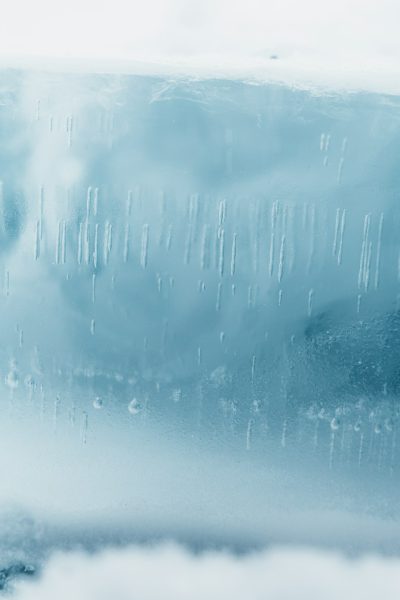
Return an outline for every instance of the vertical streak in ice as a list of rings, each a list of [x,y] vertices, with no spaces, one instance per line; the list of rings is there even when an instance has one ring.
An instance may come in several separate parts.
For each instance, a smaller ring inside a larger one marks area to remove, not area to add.
[[[83,223],[81,222],[79,223],[78,242],[78,246],[77,259],[78,265],[82,265],[83,245]]]
[[[201,265],[201,269],[204,270],[209,267],[209,254],[210,232],[210,226],[206,224],[203,228],[203,232],[201,244],[201,257],[200,261]]]
[[[372,249],[372,242],[369,242],[368,247],[368,251],[367,251],[365,267],[364,280],[364,284],[365,292],[369,291],[368,290],[370,278],[371,265]]]
[[[193,224],[189,223],[187,233],[185,244],[184,257],[184,264],[187,265],[190,263],[191,256],[192,250],[192,225]]]
[[[83,412],[82,421],[82,444],[85,445],[86,445],[87,441],[88,423],[88,414],[85,412]]]
[[[358,287],[361,288],[363,283],[365,284],[365,279],[367,259],[368,250],[367,243],[368,245],[368,240],[370,224],[370,213],[365,215],[364,220],[363,236],[362,243],[360,261],[359,271],[358,278]]]
[[[35,242],[35,260],[38,260],[40,256],[40,222],[39,219],[36,223]]]
[[[284,270],[285,250],[286,239],[285,235],[283,235],[281,241],[280,253],[279,257],[278,276],[278,282],[280,283],[282,279]]]
[[[84,264],[88,265],[90,261],[90,231],[89,222],[87,219],[84,224],[83,248]]]
[[[253,287],[254,286],[250,285],[248,287],[248,300],[247,304],[249,308],[253,307],[254,306],[253,299]]]
[[[111,252],[112,246],[112,224],[108,221],[107,220],[105,224],[104,235],[104,243],[103,247],[104,259],[104,263],[108,265],[109,257]]]
[[[237,234],[235,233],[234,232],[233,236],[231,254],[230,273],[232,278],[234,276],[236,267],[236,258],[237,238]]]
[[[132,190],[128,190],[128,195],[126,205],[126,215],[127,219],[129,219],[131,215],[132,205],[133,198],[133,194]]]
[[[334,429],[331,433],[330,445],[329,458],[329,468],[332,469],[333,465],[334,450],[335,442],[335,433]]]
[[[269,274],[271,278],[273,274],[274,262],[274,255],[275,243],[276,231],[277,209],[277,204],[274,202],[272,206],[271,217],[271,234],[270,241],[269,264]]]
[[[289,246],[289,251],[288,272],[292,275],[295,264],[296,248],[295,239],[296,241],[295,228],[295,214],[293,208],[288,207],[288,239],[292,239],[292,243]]]
[[[96,216],[97,216],[98,210],[98,204],[99,190],[97,186],[94,191],[93,208],[93,215]]]
[[[311,317],[312,314],[313,304],[314,290],[312,289],[309,290],[308,299],[308,317]]]
[[[252,431],[254,422],[253,419],[250,418],[248,421],[246,435],[246,450],[249,451],[251,447],[251,443]]]
[[[107,246],[107,252],[108,256],[110,256],[112,248],[113,229],[113,227],[111,223],[108,223],[108,227]]]
[[[384,218],[384,214],[382,213],[381,213],[380,217],[378,233],[378,238],[376,256],[376,261],[375,272],[374,285],[375,289],[377,289],[379,285],[379,279],[380,261],[381,253],[382,235]]]
[[[192,224],[196,239],[197,237],[198,230],[199,212],[199,194],[195,193],[196,194],[192,194],[191,198],[192,202]]]
[[[337,258],[337,262],[338,266],[340,266],[342,262],[343,244],[344,232],[345,228],[346,210],[347,209],[343,209],[341,218],[340,231],[339,244]]]
[[[129,254],[129,250],[130,230],[130,225],[128,222],[125,227],[124,245],[123,256],[123,262],[126,263],[128,262]]]
[[[226,200],[222,200],[219,204],[218,215],[218,226],[219,228],[223,227],[224,221],[225,221],[226,211]]]
[[[254,379],[256,366],[256,357],[254,354],[252,358],[251,373],[251,381],[252,385],[254,383]]]
[[[68,147],[71,147],[72,143],[72,139],[73,125],[74,122],[73,117],[71,114],[68,118],[67,116],[67,140]]]
[[[91,208],[92,188],[90,185],[87,190],[86,199],[86,220],[88,220],[90,216]]]
[[[342,172],[344,163],[344,156],[340,157],[338,169],[337,176],[337,182],[340,183],[341,181]]]
[[[325,140],[325,152],[328,152],[330,144],[331,136],[330,134],[327,134]]]
[[[220,228],[218,232],[219,242],[219,247],[218,266],[218,270],[220,277],[222,277],[224,273],[224,229]]]
[[[97,269],[98,261],[98,247],[99,229],[99,225],[97,222],[95,225],[94,243],[93,254],[93,260],[94,268]]]
[[[358,294],[357,297],[357,314],[361,313],[360,312],[361,304],[361,298],[362,298],[361,294]]]
[[[59,221],[58,224],[58,229],[56,243],[56,250],[55,261],[57,265],[60,263],[60,254],[61,234],[61,221]]]
[[[332,254],[335,258],[337,255],[338,238],[339,234],[340,216],[341,211],[340,208],[337,208],[336,213],[336,217],[334,234],[334,238],[332,250]]]
[[[222,284],[220,281],[218,284],[217,292],[216,307],[216,311],[220,311],[221,307],[221,300],[222,288]]]
[[[19,332],[19,347],[21,348],[23,347],[24,337],[23,329],[21,328]],[[32,394],[32,389],[31,392]]]
[[[166,243],[166,250],[169,251],[171,247],[172,239],[172,234],[173,228],[171,224],[168,229]]]
[[[148,224],[144,224],[142,230],[141,247],[140,264],[143,269],[147,268],[148,256],[149,233],[149,226]]]

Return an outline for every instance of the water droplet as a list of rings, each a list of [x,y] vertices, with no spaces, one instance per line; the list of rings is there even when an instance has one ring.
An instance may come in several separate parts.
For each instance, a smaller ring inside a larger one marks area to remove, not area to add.
[[[128,407],[129,412],[133,415],[135,415],[139,413],[143,408],[142,404],[135,398],[133,398],[129,404]]]
[[[19,384],[19,376],[18,371],[14,362],[12,362],[10,366],[10,370],[7,375],[5,381],[6,385],[12,390],[17,388]]]
[[[98,396],[94,399],[93,403],[93,407],[98,410],[102,408],[103,406],[103,400],[99,397]]]
[[[88,424],[88,415],[85,411],[82,416],[82,431],[81,436],[82,442],[85,446],[87,442]]]
[[[336,417],[334,417],[331,421],[330,426],[333,432],[339,429],[340,425],[340,420]]]
[[[391,418],[386,418],[384,424],[386,430],[390,432],[393,431],[393,419]]]
[[[328,417],[327,411],[323,408],[321,408],[318,414],[318,418],[321,420],[326,420]]]

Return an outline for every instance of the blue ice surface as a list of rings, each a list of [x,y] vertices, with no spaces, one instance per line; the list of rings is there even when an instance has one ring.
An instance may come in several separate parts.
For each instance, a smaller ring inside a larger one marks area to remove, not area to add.
[[[168,536],[201,543],[256,545],[273,541],[314,542],[356,548],[399,550],[399,450],[398,446],[400,373],[400,219],[399,200],[400,98],[366,93],[324,93],[264,83],[141,76],[60,74],[3,70],[0,76],[0,196],[1,326],[0,366],[2,393],[0,472],[5,483],[0,493],[2,511],[26,511],[41,523],[52,524],[67,540],[89,530],[123,540]]]

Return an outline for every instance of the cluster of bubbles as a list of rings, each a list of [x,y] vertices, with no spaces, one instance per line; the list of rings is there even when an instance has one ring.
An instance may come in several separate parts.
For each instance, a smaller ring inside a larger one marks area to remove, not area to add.
[[[387,402],[383,402],[378,406],[371,407],[366,398],[360,398],[357,402],[344,404],[333,409],[329,409],[325,407],[312,404],[306,410],[306,418],[310,421],[325,421],[329,422],[331,431],[337,431],[342,427],[356,432],[360,432],[368,426],[373,429],[374,433],[379,434],[384,431],[389,432],[393,432],[397,419],[400,415],[399,410],[390,406]]]

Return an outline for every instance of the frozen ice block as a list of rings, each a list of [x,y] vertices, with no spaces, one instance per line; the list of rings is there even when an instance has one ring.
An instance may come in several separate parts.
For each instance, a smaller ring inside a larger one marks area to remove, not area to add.
[[[2,70],[0,100],[0,236],[1,330],[0,365],[2,396],[0,471],[2,475],[1,506],[19,506],[45,525],[51,539],[133,539],[169,535],[198,543],[209,541],[246,546],[277,541],[319,542],[349,547],[399,549],[399,467],[400,230],[398,152],[400,145],[400,102],[398,96],[375,93],[327,92],[239,80],[136,75],[64,74]]]

